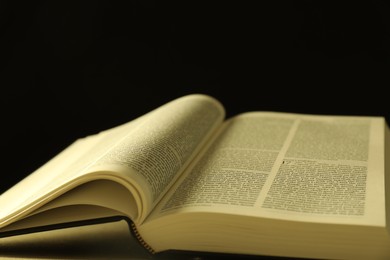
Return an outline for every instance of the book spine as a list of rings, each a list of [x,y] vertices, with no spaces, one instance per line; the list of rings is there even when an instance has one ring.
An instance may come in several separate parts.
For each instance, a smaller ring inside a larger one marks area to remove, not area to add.
[[[153,254],[157,253],[152,249],[152,247],[147,244],[143,239],[139,233],[135,224],[133,223],[131,223],[131,226],[132,232],[141,245],[148,251],[152,254]]]

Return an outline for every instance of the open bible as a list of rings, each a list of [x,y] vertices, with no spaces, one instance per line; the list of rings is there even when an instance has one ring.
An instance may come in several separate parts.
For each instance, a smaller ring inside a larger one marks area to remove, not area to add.
[[[332,259],[390,259],[390,231],[389,130],[384,117],[317,115],[274,112],[246,112],[226,119],[223,105],[209,95],[191,94],[174,100],[128,123],[77,140],[58,155],[0,196],[0,238],[30,232],[35,232],[63,224],[97,220],[109,217],[121,217],[130,219],[137,238],[152,253],[172,250]]]

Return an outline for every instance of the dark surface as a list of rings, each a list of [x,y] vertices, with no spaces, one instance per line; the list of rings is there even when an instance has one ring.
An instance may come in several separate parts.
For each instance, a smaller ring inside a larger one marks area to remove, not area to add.
[[[329,114],[378,115],[390,118],[389,98],[386,94],[389,85],[390,7],[386,1],[344,2],[274,1],[253,5],[239,1],[177,1],[147,1],[0,1],[0,28],[1,36],[0,69],[2,136],[2,166],[0,194],[44,163],[76,139],[129,121],[177,97],[191,93],[203,93],[213,95],[226,106],[228,116],[251,110],[261,110]]]

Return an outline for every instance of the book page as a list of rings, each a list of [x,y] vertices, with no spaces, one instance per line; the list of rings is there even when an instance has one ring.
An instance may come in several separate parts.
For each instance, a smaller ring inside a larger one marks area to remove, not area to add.
[[[146,216],[188,165],[201,148],[209,139],[214,134],[216,129],[221,125],[225,115],[222,105],[212,98],[204,95],[190,95],[178,99],[164,106],[159,108],[156,114],[148,119],[139,129],[124,139],[115,148],[111,150],[96,162],[97,167],[101,167],[113,165],[119,165],[132,170],[127,173],[139,183],[143,183],[142,187],[139,191],[144,200],[144,207],[141,219]]]
[[[218,138],[203,157],[185,174],[175,188],[155,211],[151,219],[163,215],[189,211],[211,211],[295,220],[346,223],[374,223],[380,225],[384,224],[384,136],[384,118],[301,115],[284,113],[253,112],[240,115],[227,121]]]
[[[208,96],[195,94],[179,98],[168,103],[129,123],[77,141],[25,179],[0,196],[0,228],[30,214],[35,210],[72,189],[80,185],[93,180],[105,179],[118,182],[123,185],[130,191],[129,195],[133,196],[129,201],[137,204],[135,213],[129,213],[129,217],[137,216],[137,222],[145,216],[174,181],[180,173],[222,122],[224,117],[224,110],[220,103]],[[74,196],[71,201],[79,203]],[[55,201],[50,205],[55,208]],[[73,203],[68,200],[67,204]],[[119,198],[110,198],[116,200]]]
[[[81,184],[82,180],[79,180],[80,176],[85,176],[89,167],[99,158],[110,149],[125,136],[129,134],[137,128],[147,116],[145,116],[111,129],[103,131],[97,134],[78,139],[50,160],[0,196],[0,227],[26,215],[38,207],[51,200],[53,196],[58,196],[61,191],[65,185],[69,186],[65,191],[77,185]]]

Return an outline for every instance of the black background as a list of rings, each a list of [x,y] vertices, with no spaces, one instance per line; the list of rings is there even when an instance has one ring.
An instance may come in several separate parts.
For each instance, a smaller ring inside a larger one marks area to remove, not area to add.
[[[0,1],[1,50],[0,64],[2,153],[0,193],[14,184],[51,158],[77,138],[124,123],[180,96],[191,93],[203,93],[213,95],[226,106],[228,116],[251,110],[260,110],[330,114],[379,115],[389,119],[390,113],[387,91],[389,84],[389,67],[390,29],[389,5],[384,1],[345,2],[341,1],[247,1],[144,1]]]

